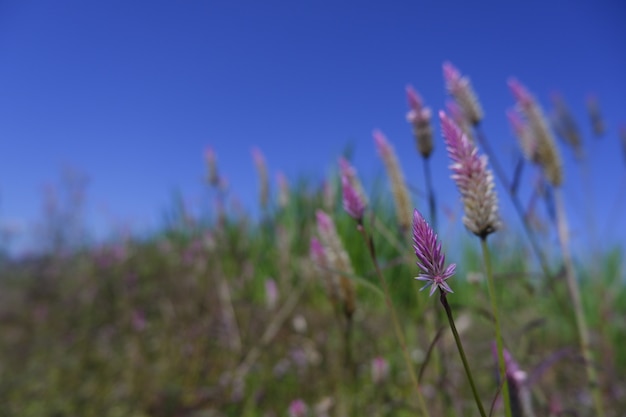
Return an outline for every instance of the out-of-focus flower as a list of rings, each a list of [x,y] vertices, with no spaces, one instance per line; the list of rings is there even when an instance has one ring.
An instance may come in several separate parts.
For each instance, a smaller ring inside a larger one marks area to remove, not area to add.
[[[268,205],[269,201],[269,180],[266,162],[263,153],[257,148],[252,148],[252,154],[253,158],[257,171],[259,179],[259,202],[262,209],[266,209]]]
[[[450,116],[454,121],[458,125],[469,140],[473,143],[476,143],[473,135],[471,123],[468,118],[464,113],[460,106],[453,100],[446,100],[446,108]]]
[[[347,177],[343,176],[342,178],[343,206],[345,210],[349,215],[360,223],[362,222],[363,215],[365,208],[365,204],[360,197],[358,193],[354,188]]]
[[[417,264],[421,270],[421,274],[416,279],[427,283],[420,291],[430,286],[431,288],[429,296],[432,296],[437,288],[449,293],[453,292],[446,280],[455,274],[456,264],[452,264],[445,268],[445,256],[442,252],[441,244],[437,240],[437,236],[420,213],[414,209],[413,222],[413,238],[415,254],[418,260]]]
[[[386,359],[381,356],[377,356],[372,360],[371,365],[371,370],[372,380],[374,384],[379,384],[385,381],[388,376],[389,372],[389,365]]]
[[[488,159],[486,155],[479,156],[476,146],[470,142],[457,125],[441,110],[440,115],[442,131],[447,147],[448,154],[453,163],[449,166],[453,174],[451,176],[457,185],[464,204],[464,213],[463,222],[468,229],[479,237],[483,238],[497,230],[500,225],[498,210],[498,202],[492,173],[487,167]]]
[[[217,163],[217,159],[215,153],[213,149],[209,147],[205,151],[205,159],[207,166],[208,173],[207,178],[208,183],[212,186],[217,187],[220,185],[220,178],[218,172]]]
[[[517,138],[522,153],[526,159],[532,162],[537,162],[537,144],[533,133],[527,124],[526,124],[517,111],[511,109],[507,111],[507,117],[512,128]]]
[[[265,282],[266,303],[269,309],[274,309],[278,301],[278,297],[279,297],[277,284],[274,279],[269,278]]]
[[[276,175],[278,186],[278,203],[279,207],[284,208],[289,204],[290,193],[289,189],[289,185],[286,176],[282,172],[278,172]]]
[[[307,416],[308,408],[305,402],[301,399],[296,399],[291,402],[288,409],[289,417],[303,417]]]
[[[443,70],[444,78],[448,92],[452,95],[472,125],[478,125],[483,117],[483,110],[474,91],[470,82],[469,78],[461,76],[460,72],[449,62],[445,62],[443,65]]]
[[[350,183],[359,196],[364,205],[368,204],[367,196],[360,181],[356,170],[352,164],[345,158],[341,157],[339,159],[340,177],[347,177]]]
[[[523,114],[536,144],[535,156],[534,160],[542,169],[549,182],[554,186],[560,186],[563,181],[563,174],[561,158],[558,152],[554,138],[548,127],[542,110],[533,97],[524,86],[515,79],[509,79],[509,86],[512,93],[517,102],[519,112]]]
[[[396,214],[398,223],[402,229],[406,230],[410,227],[411,217],[411,209],[412,205],[407,186],[395,152],[392,146],[381,131],[375,130],[373,134],[378,152],[382,159],[384,164],[390,181],[396,210]]]
[[[582,142],[580,132],[577,124],[563,98],[560,94],[555,92],[551,96],[554,107],[554,112],[552,116],[553,126],[556,132],[561,138],[563,140],[573,148],[577,158],[582,158]]]
[[[431,112],[430,108],[424,106],[421,98],[417,92],[409,84],[406,88],[408,102],[410,110],[407,114],[407,121],[412,125],[417,147],[419,152],[424,158],[428,158],[431,154],[434,148],[431,121],[432,112]]]
[[[353,274],[353,267],[349,257],[338,234],[334,223],[331,217],[321,210],[316,211],[317,229],[324,252],[325,263],[334,273],[337,278],[333,281],[338,282],[338,287],[340,288],[339,297],[343,304],[343,309],[346,316],[351,317],[354,312],[356,307],[355,292],[353,282],[348,277]]]

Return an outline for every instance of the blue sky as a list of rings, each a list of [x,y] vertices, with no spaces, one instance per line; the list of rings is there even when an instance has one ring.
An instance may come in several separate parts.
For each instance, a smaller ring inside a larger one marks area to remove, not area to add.
[[[448,59],[471,79],[486,112],[484,129],[508,166],[514,161],[516,145],[504,112],[514,104],[505,81],[514,74],[548,107],[550,92],[561,91],[584,133],[593,181],[594,216],[601,232],[621,187],[626,187],[625,168],[616,128],[626,122],[626,3],[619,1],[324,1],[49,1],[31,2],[4,0],[0,6],[0,224],[19,226],[24,240],[40,215],[44,184],[57,182],[62,167],[72,166],[90,176],[87,213],[91,226],[102,233],[114,224],[127,223],[139,232],[157,226],[176,188],[194,205],[205,204],[203,149],[214,147],[222,171],[245,206],[254,207],[257,190],[250,149],[256,145],[264,152],[273,176],[278,169],[292,178],[302,174],[322,178],[348,143],[356,145],[355,163],[360,173],[370,179],[383,172],[370,133],[380,127],[395,145],[409,181],[423,188],[422,169],[405,116],[407,110],[404,89],[411,82],[435,112],[443,106],[446,98],[440,65]],[[561,147],[566,161],[566,191],[572,220],[582,219],[584,202],[589,199],[568,149]],[[448,177],[447,160],[437,126],[434,170],[443,203],[454,207],[458,195]],[[585,111],[585,98],[591,93],[598,95],[609,131],[602,140],[592,139]],[[607,239],[622,240],[626,221],[619,220]],[[508,208],[502,195],[506,218]]]

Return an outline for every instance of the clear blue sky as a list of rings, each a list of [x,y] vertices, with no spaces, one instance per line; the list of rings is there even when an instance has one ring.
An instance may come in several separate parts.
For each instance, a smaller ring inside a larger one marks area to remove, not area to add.
[[[440,64],[447,59],[469,75],[486,111],[485,130],[507,163],[512,161],[516,145],[504,113],[514,103],[505,81],[514,74],[548,107],[550,91],[561,91],[579,122],[591,162],[597,223],[602,230],[619,187],[626,186],[617,126],[626,122],[626,2],[620,1],[354,1],[42,1],[0,0],[0,224],[19,224],[25,234],[40,215],[43,185],[57,180],[62,167],[68,164],[90,175],[88,217],[94,228],[102,230],[111,225],[111,216],[140,230],[157,225],[174,189],[180,189],[192,203],[206,202],[202,181],[204,174],[203,149],[211,145],[218,155],[220,168],[245,205],[254,206],[257,190],[250,149],[257,145],[265,154],[272,173],[282,169],[291,179],[300,174],[323,176],[349,141],[356,146],[355,163],[360,173],[370,178],[382,171],[371,137],[372,128],[381,128],[395,145],[410,182],[423,187],[422,170],[406,120],[405,84],[412,83],[435,112],[446,102]],[[444,203],[453,207],[457,198],[446,168],[448,164],[437,125],[434,167]],[[565,148],[568,198],[572,218],[581,217],[585,196],[569,151]],[[584,102],[591,91],[599,97],[609,133],[599,142],[591,138]],[[626,223],[622,218],[611,239],[621,239]]]

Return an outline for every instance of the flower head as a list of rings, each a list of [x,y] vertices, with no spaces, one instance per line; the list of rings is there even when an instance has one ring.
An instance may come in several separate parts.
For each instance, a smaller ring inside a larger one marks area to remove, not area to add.
[[[554,186],[560,186],[563,181],[563,172],[561,159],[553,136],[544,117],[543,111],[532,95],[520,82],[512,77],[508,82],[511,91],[517,102],[517,108],[524,117],[528,125],[528,128],[534,139],[535,146],[533,159],[542,169],[546,178]]]
[[[430,121],[432,112],[431,112],[430,108],[424,106],[421,98],[417,92],[409,85],[406,89],[408,102],[410,110],[407,114],[407,121],[412,124],[418,150],[424,158],[428,158],[432,152],[434,147],[432,136],[432,129]]]
[[[463,221],[468,229],[478,236],[485,237],[499,228],[498,202],[492,173],[487,167],[488,158],[484,155],[479,156],[476,146],[468,140],[461,130],[442,110],[440,116],[443,134],[449,156],[452,161],[450,168],[453,173],[451,177],[456,183],[461,195],[465,211]]]
[[[463,77],[459,71],[449,62],[445,62],[443,66],[444,81],[445,80],[447,89],[457,102],[469,120],[473,125],[477,125],[483,118],[483,111],[468,77]]]
[[[216,155],[213,149],[209,147],[205,151],[205,159],[207,166],[208,172],[207,179],[210,185],[214,186],[218,186],[220,183],[220,179],[217,166],[217,160]]]
[[[455,273],[456,264],[452,264],[445,268],[445,256],[442,252],[441,243],[438,243],[437,236],[420,213],[414,209],[413,222],[413,238],[415,254],[418,259],[417,264],[423,272],[415,279],[428,282],[425,286],[420,289],[420,291],[431,285],[430,295],[432,295],[438,286],[442,291],[452,293],[453,291],[445,281]]]
[[[379,154],[384,163],[391,186],[396,211],[396,215],[398,223],[403,230],[408,230],[410,226],[411,216],[411,209],[412,205],[408,189],[401,169],[400,164],[393,147],[381,131],[375,130],[373,133],[374,140]]]
[[[264,155],[259,149],[255,147],[251,151],[254,162],[255,163],[259,179],[259,184],[260,188],[259,193],[259,199],[260,205],[262,209],[266,209],[268,205],[269,199],[269,183],[267,167]]]
[[[360,222],[362,221],[363,215],[365,208],[365,204],[361,198],[359,194],[355,189],[349,180],[347,176],[342,176],[343,206],[345,210],[351,217]]]
[[[296,399],[291,402],[288,409],[288,413],[290,417],[302,417],[306,416],[308,409],[307,405],[304,401],[300,399]]]

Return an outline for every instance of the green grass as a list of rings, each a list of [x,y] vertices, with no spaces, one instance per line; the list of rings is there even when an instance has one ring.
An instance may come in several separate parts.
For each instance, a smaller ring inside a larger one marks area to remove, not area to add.
[[[322,194],[305,182],[292,191],[289,207],[264,214],[259,221],[242,216],[197,221],[191,225],[173,218],[155,237],[114,242],[98,249],[82,249],[63,256],[54,252],[22,262],[5,262],[0,273],[0,416],[285,416],[290,402],[300,397],[311,407],[329,397],[333,401],[329,415],[406,416],[420,415],[366,247],[352,220],[340,208],[340,198],[330,210],[354,267],[357,305],[351,349],[356,373],[347,370],[343,361],[343,325],[326,296],[321,273],[309,260],[309,241],[315,229],[315,210],[323,206]],[[550,290],[546,277],[540,277],[522,238],[505,231],[495,235],[492,244],[498,301],[501,308],[504,344],[519,364],[533,379],[543,362],[543,372],[532,380],[531,389],[536,415],[547,415],[551,401],[558,399],[565,410],[577,410],[577,415],[591,415],[584,369],[579,356],[575,326],[563,279],[555,279]],[[448,327],[434,349],[436,359],[423,363],[436,329],[435,314],[442,314],[436,299],[415,290],[421,285],[413,279],[418,273],[409,243],[396,229],[391,206],[375,202],[376,220],[405,247],[402,252],[374,227],[376,250],[419,372],[424,365],[422,387],[432,416],[476,415],[472,398]],[[600,265],[578,265],[585,310],[590,325],[607,415],[618,416],[626,407],[626,351],[624,347],[626,304],[620,248],[602,255]],[[448,295],[484,405],[489,406],[497,390],[496,361],[490,348],[494,338],[485,280],[473,284],[466,279],[468,273],[483,272],[477,240],[460,238],[457,260],[448,255],[448,261],[458,263],[458,273],[449,282],[456,293]],[[375,356],[383,356],[390,364],[389,377],[375,386],[369,368]],[[273,309],[265,304],[265,280],[275,279],[281,297]],[[233,382],[231,375],[248,360],[250,365],[242,380]],[[292,325],[295,317],[305,318],[307,329],[298,333]],[[279,311],[291,301],[293,305],[282,318]],[[276,333],[263,340],[272,325]],[[365,219],[371,231],[371,210]],[[558,258],[551,267],[558,271]],[[553,354],[555,362],[545,362]]]

